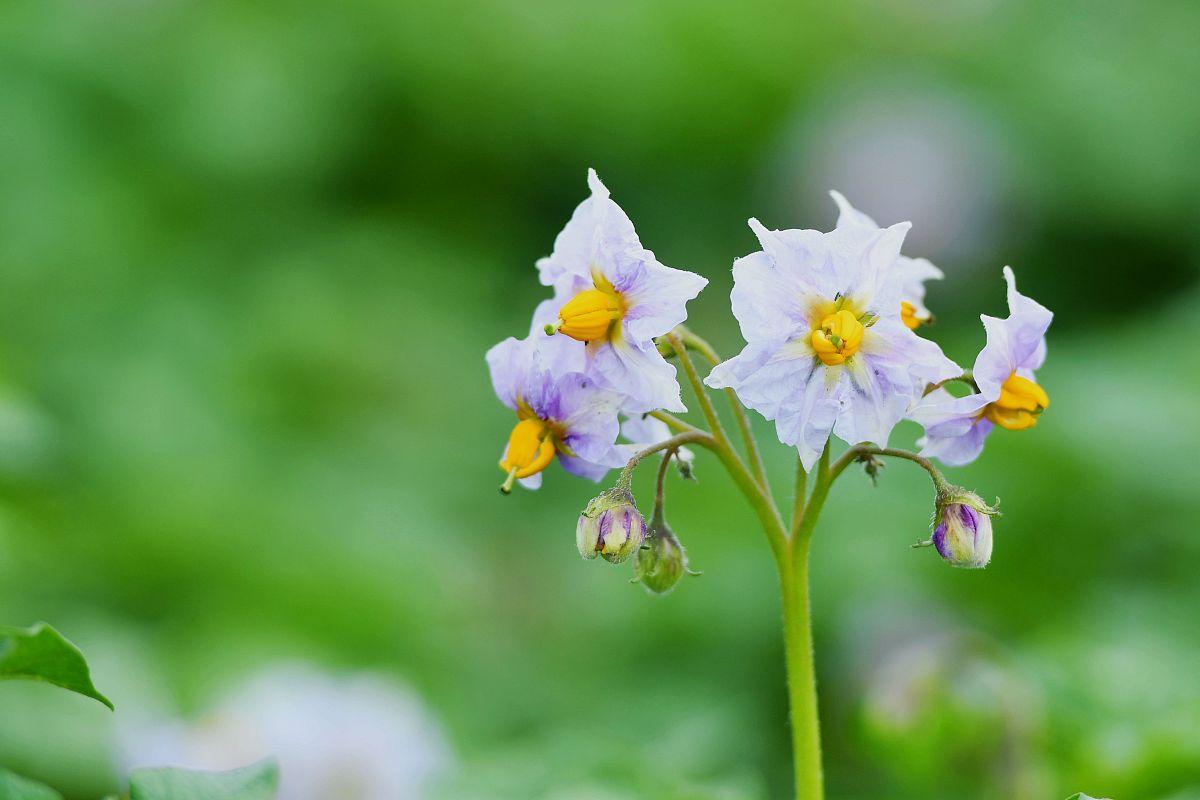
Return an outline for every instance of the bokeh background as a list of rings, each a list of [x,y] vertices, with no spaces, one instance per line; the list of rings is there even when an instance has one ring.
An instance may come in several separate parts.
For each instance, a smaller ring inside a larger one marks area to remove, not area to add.
[[[0,612],[6,625],[48,620],[81,645],[118,712],[40,686],[0,685],[0,763],[84,799],[116,788],[144,730],[195,731],[223,707],[253,705],[233,688],[273,674],[290,687],[381,680],[395,691],[402,744],[363,759],[408,764],[383,797],[748,800],[785,796],[790,779],[776,583],[762,533],[717,464],[701,454],[698,484],[669,485],[669,516],[703,574],[659,599],[628,583],[627,568],[579,560],[573,545],[574,516],[598,489],[553,469],[542,491],[499,498],[496,459],[513,421],[492,395],[482,355],[494,341],[523,333],[544,292],[532,268],[585,193],[585,168],[595,166],[661,261],[711,278],[688,321],[728,355],[741,345],[728,306],[731,260],[757,247],[744,221],[755,215],[770,227],[833,227],[832,187],[883,223],[912,219],[906,254],[929,257],[948,274],[928,295],[939,323],[925,332],[966,365],[984,342],[978,313],[1005,314],[1001,265],[1013,264],[1024,290],[1057,311],[1043,383],[1054,403],[1034,432],[994,435],[982,459],[950,477],[1004,501],[991,568],[961,572],[908,545],[926,531],[932,495],[921,471],[893,464],[875,489],[856,469],[839,483],[814,546],[814,602],[830,797],[1055,800],[1077,791],[1124,800],[1200,798],[1200,481],[1196,476],[1200,387],[1200,6],[1192,2],[712,2],[242,2],[8,0],[0,8]],[[352,750],[356,717],[284,697],[291,731],[315,730],[304,760]],[[794,456],[768,445],[769,467],[786,497]],[[372,797],[351,778],[325,797]],[[910,445],[918,431],[905,423],[892,441]]]

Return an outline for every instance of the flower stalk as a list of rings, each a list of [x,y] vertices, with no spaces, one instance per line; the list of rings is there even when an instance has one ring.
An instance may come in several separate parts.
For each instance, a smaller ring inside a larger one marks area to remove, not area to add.
[[[914,332],[934,319],[925,302],[925,282],[944,277],[932,263],[900,253],[909,223],[881,227],[834,191],[840,217],[834,231],[771,230],[754,218],[748,222],[762,249],[734,261],[731,303],[747,344],[738,355],[724,361],[709,343],[683,325],[687,304],[708,282],[706,278],[659,263],[593,170],[588,172],[589,197],[578,206],[549,256],[537,262],[541,282],[555,290],[534,312],[528,339],[507,339],[487,352],[495,394],[518,417],[499,464],[506,477],[501,491],[539,488],[545,468],[555,461],[568,473],[594,480],[620,468],[616,484],[591,501],[577,520],[576,538],[583,559],[634,563],[634,579],[654,594],[666,594],[690,571],[684,547],[665,521],[665,475],[673,459],[688,478],[692,454],[679,449],[694,443],[716,456],[759,520],[776,565],[780,588],[796,800],[824,800],[824,787],[809,578],[811,543],[835,481],[855,462],[876,482],[886,459],[906,460],[925,470],[934,485],[936,526],[929,544],[953,567],[982,568],[991,558],[993,507],[947,480],[929,458],[955,467],[975,459],[993,428],[1014,432],[1033,428],[1049,405],[1049,394],[1035,379],[1046,353],[1044,339],[1052,312],[1018,292],[1012,270],[1005,266],[1009,317],[982,317],[988,341],[970,371],[951,361],[936,343]],[[775,423],[777,438],[799,456],[790,518],[784,518],[770,484],[748,409]],[[647,524],[631,491],[632,474],[645,458],[660,453],[653,515]],[[885,446],[894,427],[906,417],[925,427],[919,453]],[[733,445],[708,390],[722,390],[741,438],[741,451]],[[680,374],[691,387],[705,426],[684,419]],[[713,368],[702,378],[691,354],[697,354]],[[850,446],[835,459],[830,452],[834,437]],[[947,392],[950,382],[963,383],[970,394]]]

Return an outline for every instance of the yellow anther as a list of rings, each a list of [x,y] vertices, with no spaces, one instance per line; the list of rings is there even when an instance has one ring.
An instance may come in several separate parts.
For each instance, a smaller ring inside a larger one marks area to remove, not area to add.
[[[1035,426],[1043,410],[1049,406],[1049,397],[1039,385],[1030,380],[1013,373],[1002,385],[999,398],[985,407],[984,416],[993,423],[1010,430],[1023,430]]]
[[[510,479],[507,483],[511,486],[511,479],[525,478],[537,473],[546,468],[552,460],[555,454],[554,438],[548,425],[542,420],[535,418],[527,418],[519,421],[512,431],[504,457],[499,463],[501,469],[510,475]]]
[[[599,288],[594,288],[580,293],[570,300],[560,309],[558,319],[555,324],[546,326],[547,333],[557,332],[579,341],[588,342],[606,337],[614,321],[620,318],[623,312],[620,298],[616,292]]]
[[[811,338],[812,347],[823,364],[830,366],[840,365],[857,352],[861,344],[865,331],[865,327],[850,310],[844,308],[827,316],[822,320],[820,328],[813,331]]]
[[[907,301],[901,301],[901,319],[905,326],[914,331],[924,323],[928,322],[927,318],[918,317],[917,309],[915,305]]]

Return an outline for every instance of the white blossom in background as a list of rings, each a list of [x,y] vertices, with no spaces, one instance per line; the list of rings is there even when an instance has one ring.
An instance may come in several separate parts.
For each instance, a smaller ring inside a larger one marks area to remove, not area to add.
[[[1012,431],[1032,428],[1049,402],[1048,394],[1035,382],[1035,372],[1044,362],[1046,354],[1045,335],[1054,315],[1048,309],[1018,292],[1013,271],[1007,265],[1003,271],[1006,282],[1010,314],[1005,320],[981,314],[988,341],[977,358],[972,373],[979,391],[958,399],[942,388],[931,392],[911,411],[911,417],[924,426],[926,435],[918,443],[922,455],[937,458],[948,465],[957,466],[969,463],[979,455],[986,439],[996,425]]]
[[[933,321],[933,316],[924,303],[926,293],[925,282],[929,280],[941,280],[945,275],[940,269],[924,258],[912,258],[900,254],[893,266],[890,279],[895,285],[900,300],[901,318],[907,328],[914,330]],[[879,228],[872,218],[852,206],[841,193],[832,190],[831,195],[839,207],[838,228],[858,226],[866,234]]]
[[[447,773],[454,761],[441,729],[412,691],[387,677],[364,673],[337,677],[296,662],[267,667],[221,697],[209,711],[194,722],[171,720],[138,724],[120,731],[120,765],[123,771],[139,768],[170,766],[221,771],[241,767],[268,757],[278,759],[281,776],[279,800],[420,800],[427,797],[435,781]]]
[[[881,229],[855,218],[827,233],[811,230],[768,230],[755,219],[749,221],[763,249],[735,261],[732,306],[747,344],[740,354],[714,368],[705,383],[715,388],[734,388],[742,402],[776,423],[779,440],[796,447],[805,469],[811,471],[832,433],[851,444],[867,442],[886,447],[890,432],[928,385],[961,374],[961,369],[945,356],[938,345],[916,335],[901,319],[900,287],[894,276],[908,222]]]
[[[670,268],[658,262],[653,253],[642,246],[629,218],[611,198],[593,169],[587,175],[592,195],[577,207],[570,221],[556,238],[553,253],[537,262],[541,283],[554,287],[555,296],[539,305],[534,315],[534,327],[543,326],[547,335],[575,340],[573,348],[577,362],[570,368],[585,372],[601,386],[625,396],[623,410],[633,413],[662,409],[684,411],[674,367],[666,362],[653,341],[687,319],[686,304],[706,286],[708,280],[691,272]]]

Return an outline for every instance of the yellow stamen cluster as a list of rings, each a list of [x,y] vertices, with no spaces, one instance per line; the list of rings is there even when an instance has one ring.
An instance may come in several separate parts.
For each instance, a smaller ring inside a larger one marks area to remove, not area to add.
[[[813,331],[811,338],[811,344],[821,362],[827,366],[836,366],[842,364],[859,350],[865,331],[865,325],[850,311],[844,308],[824,317],[819,328]]]
[[[1049,404],[1048,395],[1037,383],[1013,373],[1002,385],[999,398],[985,407],[983,414],[990,422],[1010,430],[1023,430],[1035,426],[1039,416]]]
[[[511,432],[507,449],[504,456],[499,463],[500,468],[510,476],[501,491],[511,490],[512,480],[528,477],[545,469],[553,459],[556,449],[552,432],[546,422],[534,417],[521,419]]]
[[[623,317],[626,310],[624,300],[607,279],[597,271],[593,273],[594,288],[579,293],[561,308],[556,323],[546,326],[546,334],[561,333],[578,341],[587,342],[607,338],[615,322]]]
[[[903,324],[911,330],[915,330],[922,325],[930,323],[932,320],[929,315],[918,316],[918,310],[915,305],[907,301],[901,301],[901,317]]]

